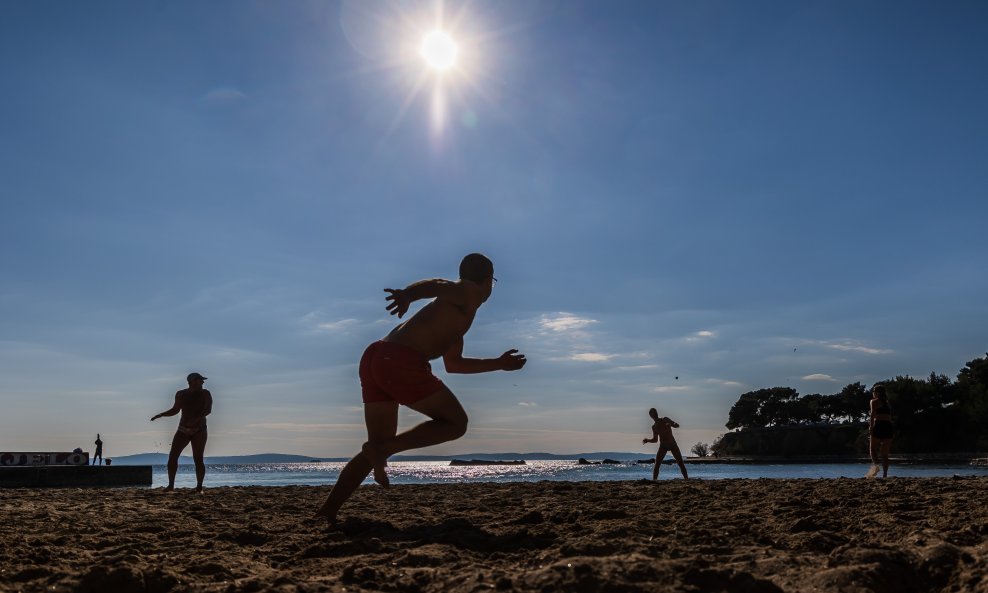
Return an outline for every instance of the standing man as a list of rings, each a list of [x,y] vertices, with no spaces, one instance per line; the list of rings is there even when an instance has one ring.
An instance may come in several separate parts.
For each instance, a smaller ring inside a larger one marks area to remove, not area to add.
[[[188,388],[176,392],[174,404],[170,409],[151,417],[151,422],[163,416],[173,416],[181,411],[180,421],[172,441],[167,465],[169,482],[166,491],[173,491],[179,456],[187,445],[191,443],[197,478],[196,492],[202,493],[205,468],[203,456],[207,438],[206,416],[211,413],[212,399],[210,392],[202,387],[206,378],[196,371],[187,375]]]
[[[390,456],[403,451],[425,447],[456,439],[466,434],[468,418],[455,395],[432,373],[430,361],[442,357],[448,373],[479,373],[501,370],[512,371],[522,369],[527,359],[514,348],[495,358],[482,359],[463,357],[464,336],[470,328],[478,309],[490,297],[495,281],[492,262],[483,254],[473,253],[464,257],[459,266],[459,280],[430,279],[416,282],[403,289],[386,289],[389,312],[401,319],[413,301],[432,298],[423,308],[366,349],[360,362],[359,371],[368,439],[361,451],[342,469],[337,482],[316,514],[334,523],[339,509],[373,469],[375,481],[385,487],[390,486],[385,467]],[[404,405],[428,417],[427,421],[397,435],[398,404]]]
[[[99,459],[99,464],[103,465],[102,448],[103,443],[98,432],[97,437],[94,443],[95,445],[95,450],[92,465],[96,465],[96,460],[98,456]]]
[[[679,428],[679,424],[667,417],[659,418],[655,408],[650,408],[649,413],[654,422],[652,427],[653,435],[651,439],[643,439],[642,444],[659,441],[659,448],[656,455],[653,470],[653,480],[657,480],[659,474],[660,466],[667,452],[671,451],[678,464],[684,479],[688,479],[687,471],[678,445],[672,433],[672,428]]]

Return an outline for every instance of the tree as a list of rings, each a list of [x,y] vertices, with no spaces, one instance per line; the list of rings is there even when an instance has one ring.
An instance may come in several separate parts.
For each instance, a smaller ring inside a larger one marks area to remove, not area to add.
[[[708,456],[709,452],[709,445],[702,442],[697,442],[691,449],[691,453],[696,457],[704,457]]]
[[[838,395],[840,403],[839,410],[841,416],[852,422],[857,422],[867,420],[870,413],[869,403],[871,398],[869,391],[859,382],[855,382],[844,387]]]
[[[741,395],[738,400],[732,407],[729,413],[729,419],[725,426],[729,429],[742,428],[751,428],[760,426],[759,419],[760,402],[757,392],[749,392]]]

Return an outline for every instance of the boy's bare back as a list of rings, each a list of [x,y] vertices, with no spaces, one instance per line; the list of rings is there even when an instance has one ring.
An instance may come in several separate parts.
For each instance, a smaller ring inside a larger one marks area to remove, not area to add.
[[[479,307],[486,299],[479,285],[469,281],[434,281],[442,284],[439,295],[411,317],[393,329],[383,340],[409,346],[431,360],[444,355],[457,344],[462,345],[462,338],[470,328]],[[388,307],[392,314],[402,317],[408,307],[406,291],[384,289],[391,294],[387,299],[392,302]]]

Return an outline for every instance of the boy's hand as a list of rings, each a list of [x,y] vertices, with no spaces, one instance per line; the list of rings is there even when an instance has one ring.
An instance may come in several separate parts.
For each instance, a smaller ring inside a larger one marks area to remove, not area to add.
[[[642,442],[643,445],[648,443],[649,441],[649,439],[645,438],[647,439],[643,439]]]
[[[526,364],[527,360],[523,354],[519,354],[517,349],[511,349],[502,354],[497,360],[500,362],[502,370],[511,371],[520,369]]]
[[[389,293],[385,300],[391,301],[386,308],[392,316],[396,314],[400,319],[407,311],[411,303],[411,301],[402,289],[395,289],[385,288],[384,291]]]

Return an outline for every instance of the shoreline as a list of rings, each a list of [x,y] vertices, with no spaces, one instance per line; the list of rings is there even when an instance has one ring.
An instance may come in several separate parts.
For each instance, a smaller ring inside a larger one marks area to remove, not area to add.
[[[318,592],[364,590],[451,592],[510,590],[549,593],[572,591],[738,590],[743,591],[900,591],[957,590],[988,591],[988,477],[949,478],[829,479],[741,479],[685,481],[482,483],[362,486],[341,512],[338,530],[307,519],[330,489],[307,486],[213,488],[200,497],[187,490],[167,494],[160,489],[0,489],[0,506],[8,519],[0,524],[0,553],[10,560],[0,574],[0,591],[210,591],[240,593],[267,590]]]

